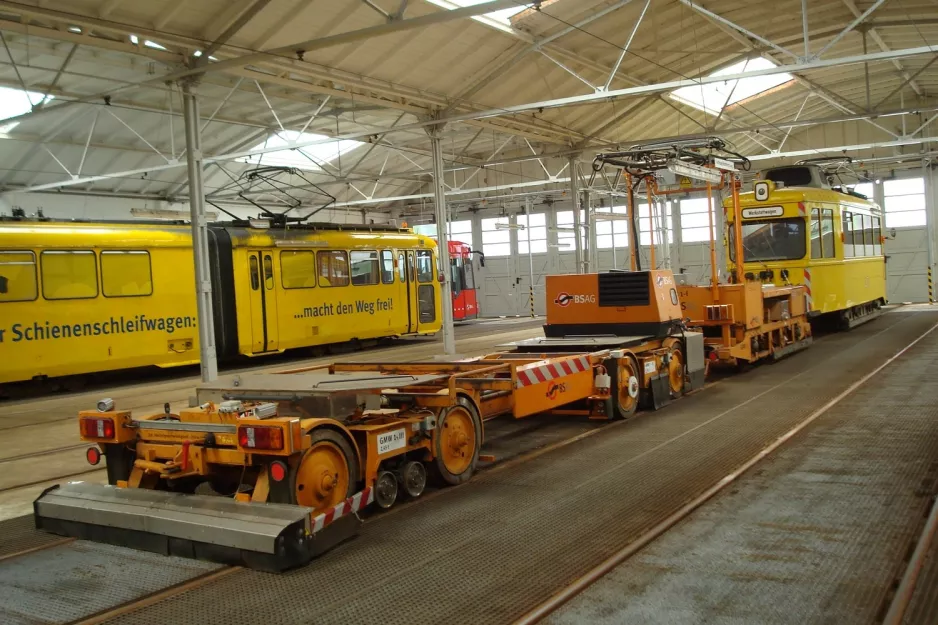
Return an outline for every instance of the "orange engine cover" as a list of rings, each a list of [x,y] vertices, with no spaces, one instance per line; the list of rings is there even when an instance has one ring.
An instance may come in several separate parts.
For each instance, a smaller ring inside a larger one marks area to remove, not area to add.
[[[553,275],[546,278],[547,316],[545,334],[550,337],[607,334],[623,336],[641,334],[667,335],[672,321],[681,319],[681,309],[673,273],[667,269],[654,271]]]

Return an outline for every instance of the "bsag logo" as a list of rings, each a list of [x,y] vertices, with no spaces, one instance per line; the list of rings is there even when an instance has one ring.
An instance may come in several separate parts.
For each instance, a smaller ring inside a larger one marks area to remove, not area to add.
[[[566,392],[566,388],[564,383],[557,383],[551,382],[546,393],[546,397],[551,400],[555,400],[559,393],[560,394]]]
[[[565,307],[572,303],[574,304],[595,303],[596,299],[594,294],[570,294],[562,291],[553,302],[561,307]]]

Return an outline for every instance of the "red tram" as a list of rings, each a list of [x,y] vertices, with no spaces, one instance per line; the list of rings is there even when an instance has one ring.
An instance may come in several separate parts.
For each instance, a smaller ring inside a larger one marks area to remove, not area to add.
[[[454,321],[461,321],[478,318],[479,314],[479,309],[472,257],[472,251],[469,245],[456,241],[448,241],[451,266],[451,274],[453,317]]]

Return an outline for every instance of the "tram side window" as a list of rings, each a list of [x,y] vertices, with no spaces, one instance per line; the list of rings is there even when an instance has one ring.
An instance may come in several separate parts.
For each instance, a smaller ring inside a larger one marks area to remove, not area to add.
[[[319,279],[319,286],[324,287],[337,287],[349,285],[349,268],[347,254],[343,251],[335,250],[333,251],[322,251],[318,252]]]
[[[811,246],[811,258],[822,258],[821,224],[820,223],[820,208],[814,208],[811,212],[812,217],[811,220],[810,236]]]
[[[451,289],[454,296],[459,294],[463,290],[464,286],[463,261],[461,256],[456,256],[450,258],[452,283]]]
[[[432,259],[432,254],[430,250],[419,250],[416,252],[417,274],[417,280],[421,283],[432,283],[434,274]]]
[[[852,213],[846,210],[842,215],[842,222],[844,242],[844,257],[849,258],[854,257],[854,233],[852,227]]]
[[[835,238],[834,234],[833,209],[823,209],[822,214],[821,228],[822,238],[822,249],[824,258],[834,258],[836,255],[834,245]]]
[[[351,276],[352,284],[358,286],[376,285],[379,284],[379,263],[377,251],[350,251],[351,271]]]
[[[383,250],[380,252],[381,256],[381,275],[383,284],[394,284],[394,266],[393,253],[389,250]]]
[[[880,217],[872,216],[873,226],[873,253],[876,257],[882,255],[882,242],[881,221]]]
[[[105,297],[127,297],[152,295],[153,291],[150,254],[146,251],[101,251],[101,272],[102,292]]]
[[[465,259],[464,264],[464,288],[469,289],[474,289],[475,287],[473,271],[473,264],[471,256]]]
[[[40,258],[41,275],[43,298],[50,300],[95,298],[98,294],[96,256],[92,250],[78,250],[74,251],[42,251]]]
[[[316,278],[314,252],[310,251],[281,251],[280,256],[282,285],[284,289],[297,289],[312,288],[316,286]]]
[[[36,270],[36,261],[35,254],[30,251],[0,251],[0,302],[34,301],[38,296],[38,286]]]
[[[852,226],[854,242],[854,255],[857,257],[861,257],[865,256],[865,252],[863,236],[863,225],[864,215],[855,213],[852,216]]]
[[[864,248],[866,256],[871,256],[874,254],[873,233],[873,222],[871,216],[864,216]]]

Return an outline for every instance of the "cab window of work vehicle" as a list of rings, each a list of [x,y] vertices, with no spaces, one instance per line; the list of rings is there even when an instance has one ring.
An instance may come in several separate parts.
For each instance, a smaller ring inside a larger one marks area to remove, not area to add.
[[[34,301],[38,296],[38,286],[35,254],[30,251],[0,251],[0,302]]]
[[[761,262],[785,260],[796,260],[804,258],[806,251],[805,219],[797,218],[746,221],[742,223],[742,245],[744,252],[744,262]],[[729,252],[731,260],[735,262],[735,230],[732,226],[729,230],[730,238]]]

